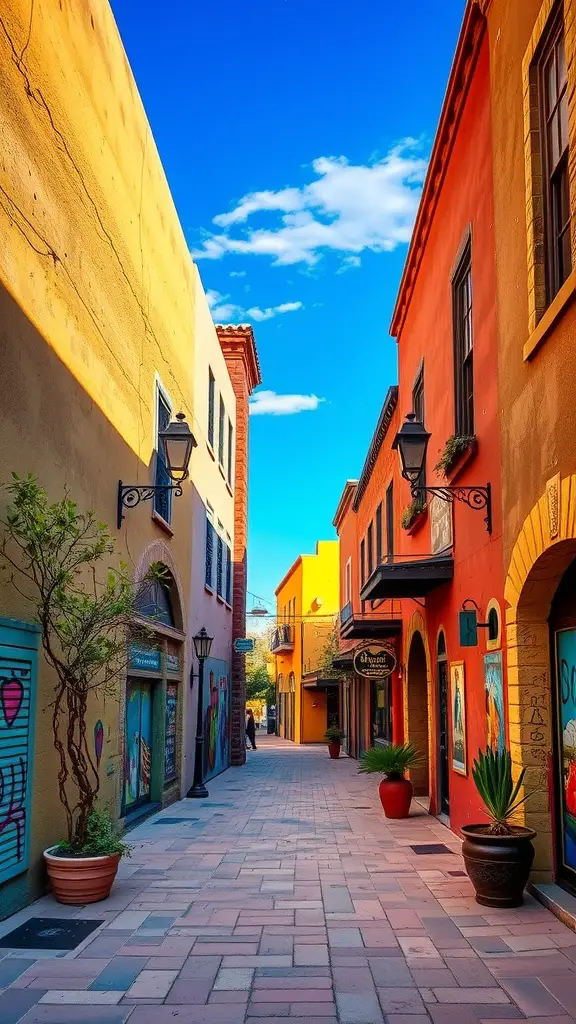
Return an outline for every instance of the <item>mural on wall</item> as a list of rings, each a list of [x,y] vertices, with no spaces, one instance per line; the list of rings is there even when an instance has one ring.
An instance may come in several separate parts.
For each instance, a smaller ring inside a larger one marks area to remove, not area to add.
[[[28,798],[28,780],[30,749],[32,667],[25,659],[0,657],[0,882],[24,869],[27,860]]]
[[[151,690],[150,683],[130,681],[126,712],[126,760],[125,783],[125,801],[127,809],[149,799],[150,787],[152,725]]]
[[[565,866],[571,870],[576,872],[576,629],[560,630],[556,635],[559,708],[559,739],[560,769],[563,786],[562,817],[562,852]]]
[[[99,768],[101,760],[103,747],[104,735],[104,729],[102,721],[98,720],[95,725],[94,730],[94,744],[96,763],[96,767]]]
[[[484,677],[486,712],[487,746],[502,753],[505,748],[505,729],[502,652],[498,651],[484,654]]]
[[[210,658],[206,660],[204,670],[204,776],[208,779],[218,774],[229,766],[229,665],[224,661]]]
[[[453,770],[463,775],[467,775],[466,736],[465,683],[465,670],[463,661],[450,664],[452,725],[452,766]]]
[[[166,690],[166,721],[165,744],[165,780],[172,780],[176,775],[176,756],[177,722],[178,686],[176,683],[168,683]]]

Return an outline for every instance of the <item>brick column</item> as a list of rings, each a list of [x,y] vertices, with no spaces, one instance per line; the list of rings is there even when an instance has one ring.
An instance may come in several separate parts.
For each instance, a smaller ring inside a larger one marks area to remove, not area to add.
[[[261,383],[260,371],[253,333],[251,325],[217,325],[216,328],[236,398],[236,421],[234,487],[233,609],[232,614],[233,638],[244,637],[246,628],[247,550],[249,427],[249,396],[254,387]],[[246,762],[245,729],[246,689],[245,666],[245,655],[232,652],[231,686],[231,763],[237,766]]]

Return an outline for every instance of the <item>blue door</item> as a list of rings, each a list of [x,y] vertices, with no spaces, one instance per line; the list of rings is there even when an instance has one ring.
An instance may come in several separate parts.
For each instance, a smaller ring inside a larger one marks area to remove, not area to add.
[[[31,807],[35,699],[36,689],[38,629],[28,624],[4,619],[0,621],[0,883],[24,871],[28,866]]]

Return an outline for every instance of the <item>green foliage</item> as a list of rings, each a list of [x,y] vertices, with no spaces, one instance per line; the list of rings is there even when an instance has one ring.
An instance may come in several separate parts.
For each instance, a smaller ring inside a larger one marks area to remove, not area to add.
[[[345,736],[345,732],[337,726],[330,726],[325,733],[325,739],[331,743],[336,742],[340,743]]]
[[[258,666],[246,675],[246,700],[248,704],[251,701],[258,700],[267,701],[271,687],[271,683],[267,668],[264,666]],[[272,685],[272,690],[274,693],[274,688]]]
[[[472,770],[472,775],[478,792],[492,821],[490,830],[492,834],[505,835],[513,831],[509,820],[531,794],[519,798],[519,793],[523,784],[526,769],[523,768],[516,783],[513,782],[511,754],[508,750],[496,751],[487,746],[485,752],[479,751]]]
[[[458,435],[454,434],[448,439],[441,453],[439,461],[434,468],[436,472],[445,476],[450,472],[450,470],[459,457],[465,453],[476,440],[475,435]]]
[[[426,508],[426,503],[424,499],[417,497],[404,509],[401,518],[401,524],[404,530],[408,530],[414,521]]]
[[[138,589],[127,577],[125,564],[116,569],[101,564],[115,549],[107,527],[90,511],[82,512],[68,495],[53,503],[31,473],[22,477],[15,473],[6,488],[12,500],[1,523],[0,565],[19,594],[30,603],[40,624],[44,654],[56,673],[55,696],[51,705],[53,740],[59,761],[58,783],[60,799],[66,812],[69,844],[75,849],[81,849],[86,840],[88,823],[99,788],[99,776],[87,738],[87,710],[90,693],[98,688],[114,696],[118,679],[125,671],[128,638],[150,638],[150,630],[135,628],[133,620]],[[163,567],[155,566],[140,586],[162,576]]]
[[[119,855],[124,856],[130,856],[131,846],[123,841],[124,831],[120,825],[112,820],[108,810],[95,807],[88,816],[84,841],[80,847],[73,845],[67,840],[63,840],[58,844],[57,849],[59,853],[76,855],[81,854],[88,857]]]
[[[403,744],[390,744],[386,746],[379,746],[368,749],[361,755],[359,773],[382,774],[389,780],[396,780],[404,777],[405,773],[408,769],[422,764],[423,759],[415,747],[409,743]]]

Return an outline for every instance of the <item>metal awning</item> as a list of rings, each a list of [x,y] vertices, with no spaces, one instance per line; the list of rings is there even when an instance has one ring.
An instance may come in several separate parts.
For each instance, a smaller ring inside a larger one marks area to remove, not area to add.
[[[421,598],[437,587],[452,580],[454,572],[454,562],[452,557],[421,556],[413,559],[402,561],[391,560],[381,563],[373,572],[360,592],[361,600],[371,600],[397,598]]]
[[[319,677],[315,675],[310,675],[308,678],[303,676],[302,688],[309,690],[324,691],[329,689],[338,688],[340,680],[337,678],[329,678]]]
[[[353,667],[353,652],[345,653],[337,656],[332,659],[332,664],[335,669],[352,671]]]

